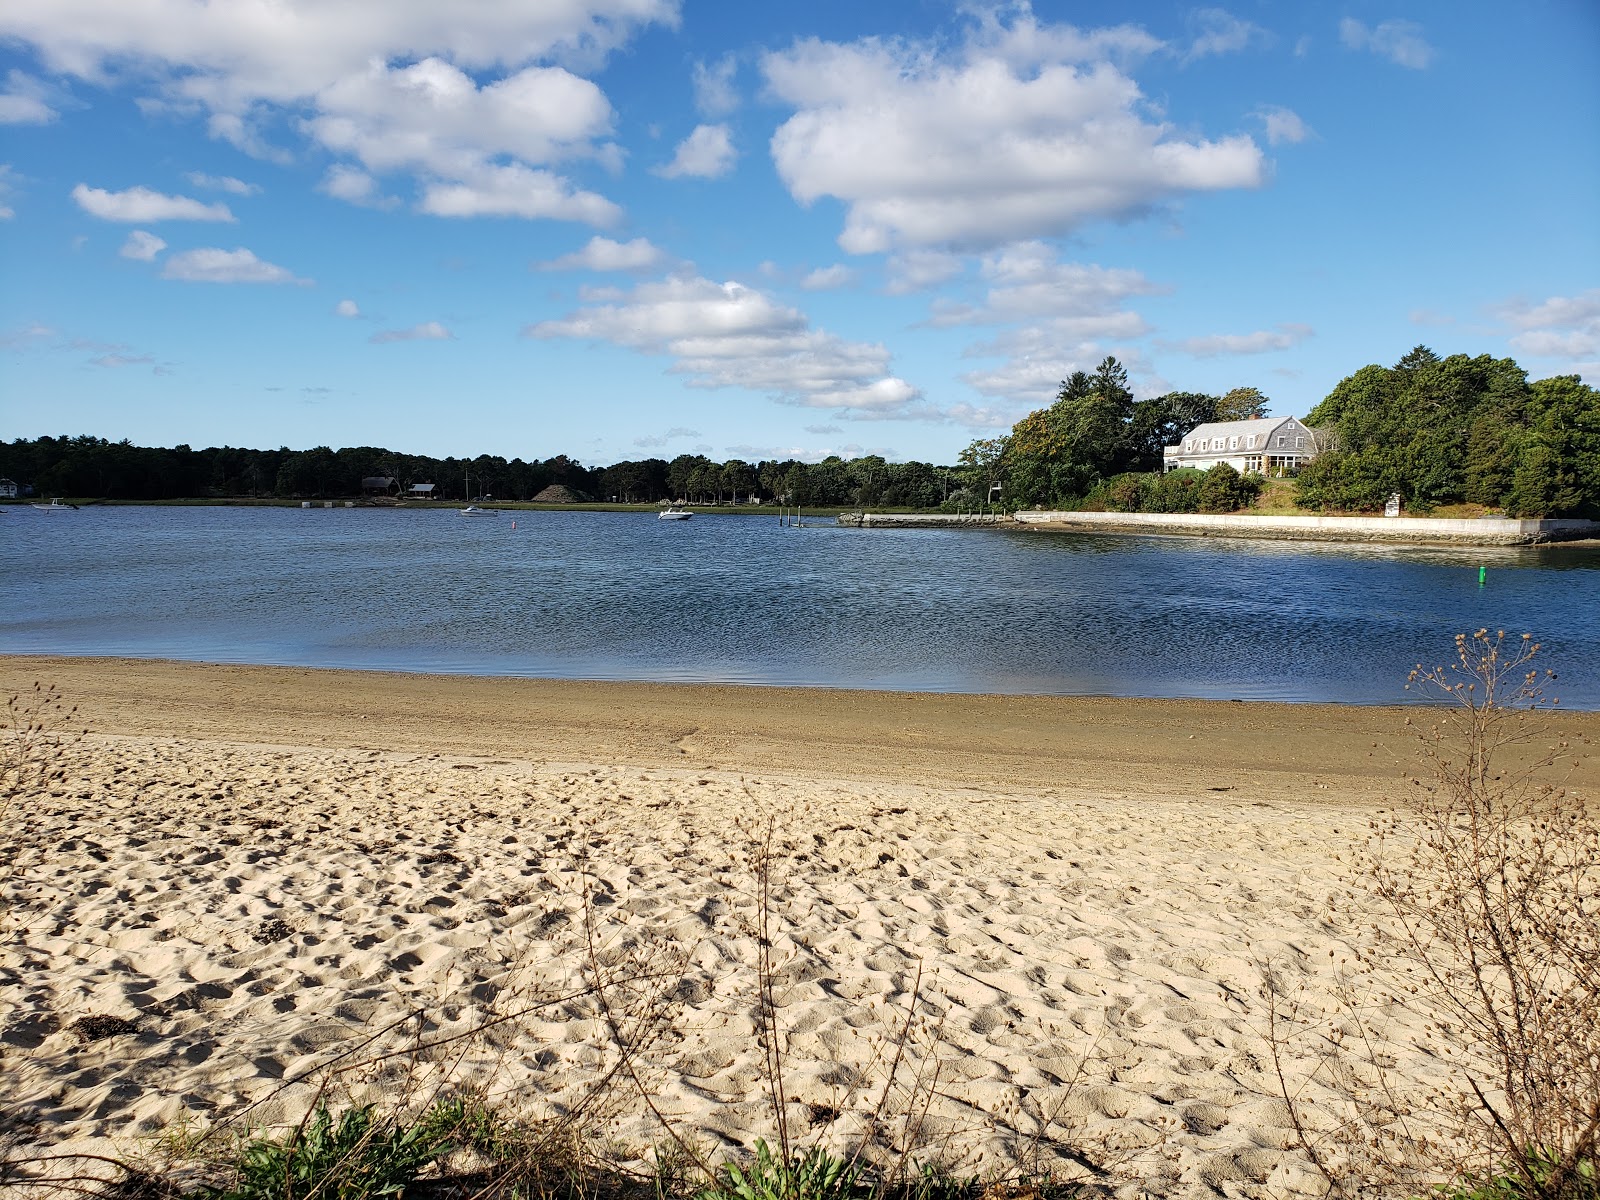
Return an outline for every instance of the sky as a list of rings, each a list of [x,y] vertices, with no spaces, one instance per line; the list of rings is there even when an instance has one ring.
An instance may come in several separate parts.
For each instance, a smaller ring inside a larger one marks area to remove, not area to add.
[[[1394,362],[1412,347],[1517,358],[1534,378],[1573,373],[1600,385],[1600,5],[1591,0],[1178,4],[814,0],[806,5],[650,0],[0,0],[0,438],[87,434],[154,445],[381,446],[408,453],[613,461],[701,452],[717,460],[876,455],[943,462],[1051,401],[1064,376],[1115,355],[1139,396],[1257,386],[1278,415],[1303,415],[1361,365]]]

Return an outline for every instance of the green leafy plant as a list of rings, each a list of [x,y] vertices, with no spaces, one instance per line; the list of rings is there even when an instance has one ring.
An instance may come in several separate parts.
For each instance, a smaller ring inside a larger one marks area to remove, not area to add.
[[[238,1166],[238,1178],[232,1187],[205,1189],[204,1200],[363,1200],[402,1194],[424,1169],[452,1148],[457,1124],[437,1112],[408,1127],[375,1119],[372,1105],[348,1109],[336,1120],[324,1105],[319,1105],[306,1123],[283,1139],[260,1139],[246,1146]]]
[[[775,1155],[764,1140],[757,1140],[755,1160],[744,1168],[732,1162],[723,1164],[720,1177],[698,1194],[696,1200],[842,1200],[872,1193],[872,1189],[863,1185],[860,1173],[854,1164],[816,1147],[796,1153],[787,1159]]]

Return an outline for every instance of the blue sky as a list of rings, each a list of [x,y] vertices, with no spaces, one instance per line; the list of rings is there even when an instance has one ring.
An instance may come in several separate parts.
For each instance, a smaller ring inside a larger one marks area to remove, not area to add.
[[[1492,3],[1192,4],[701,3],[696,0],[55,0],[0,8],[0,437],[88,433],[147,444],[380,445],[415,454],[572,455],[590,464],[699,451],[717,459],[874,454],[944,461],[1049,401],[1063,375],[1115,353],[1140,394],[1259,386],[1280,414],[1304,415],[1343,375],[1426,342],[1441,353],[1513,355],[1536,377],[1574,372],[1600,384],[1600,6],[1589,0]]]

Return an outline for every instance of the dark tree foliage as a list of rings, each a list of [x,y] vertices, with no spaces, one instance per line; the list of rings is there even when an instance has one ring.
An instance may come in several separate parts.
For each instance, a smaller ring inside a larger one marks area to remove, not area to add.
[[[377,447],[257,450],[225,447],[196,451],[187,446],[152,448],[84,436],[0,442],[0,476],[32,488],[34,494],[127,500],[234,498],[337,499],[405,493],[416,483],[433,483],[435,498],[452,501],[489,498],[525,502],[550,485],[564,485],[574,492],[623,503],[653,503],[669,499],[701,504],[779,500],[790,505],[938,508],[951,492],[956,471],[924,462],[892,463],[875,454],[848,461],[835,456],[813,465],[794,460],[750,462],[737,458],[718,463],[702,455],[624,461],[592,469],[562,454],[535,463],[485,454],[466,459],[406,455]],[[393,481],[380,487],[363,484],[378,479]]]
[[[1525,372],[1514,360],[1454,355],[1443,359],[1420,345],[1389,369],[1371,364],[1345,379],[1305,418],[1308,425],[1331,432],[1335,446],[1302,469],[1298,482],[1299,503],[1317,510],[1379,511],[1390,494],[1398,492],[1410,509],[1424,513],[1441,505],[1465,501],[1504,509],[1510,516],[1583,516],[1600,511],[1600,393],[1570,376],[1529,383]]]

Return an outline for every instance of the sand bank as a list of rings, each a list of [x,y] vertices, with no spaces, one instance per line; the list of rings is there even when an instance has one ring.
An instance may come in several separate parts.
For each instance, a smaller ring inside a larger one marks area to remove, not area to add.
[[[298,1117],[329,1062],[353,1063],[521,1014],[474,1037],[345,1071],[334,1093],[359,1100],[471,1083],[538,1117],[578,1110],[618,1156],[640,1155],[663,1134],[627,1088],[599,1104],[589,1090],[616,1060],[615,1039],[588,989],[598,971],[623,980],[610,989],[659,1112],[712,1151],[772,1135],[757,1028],[758,881],[751,857],[772,830],[771,909],[791,1122],[799,1136],[849,1143],[878,1104],[889,1042],[914,1001],[918,1018],[885,1124],[887,1141],[905,1137],[909,1113],[922,1147],[982,1172],[1032,1155],[1065,1166],[1080,1147],[1113,1185],[1160,1195],[1281,1195],[1316,1186],[1295,1154],[1264,1046],[1259,964],[1273,958],[1298,986],[1326,989],[1349,942],[1325,920],[1324,898],[1341,876],[1333,855],[1352,843],[1410,755],[1388,710],[1164,702],[885,695],[396,676],[133,662],[0,658],[8,691],[41,678],[64,690],[95,733],[61,752],[66,777],[10,817],[27,846],[6,883],[0,974],[0,1087],[14,1132],[27,1146],[138,1153],[172,1123],[262,1125]],[[87,1015],[126,1019],[132,1031],[84,1042],[72,1024]],[[1600,715],[1567,714],[1572,733],[1600,733]],[[1407,1074],[1424,1085],[1437,1066],[1420,1053]]]

